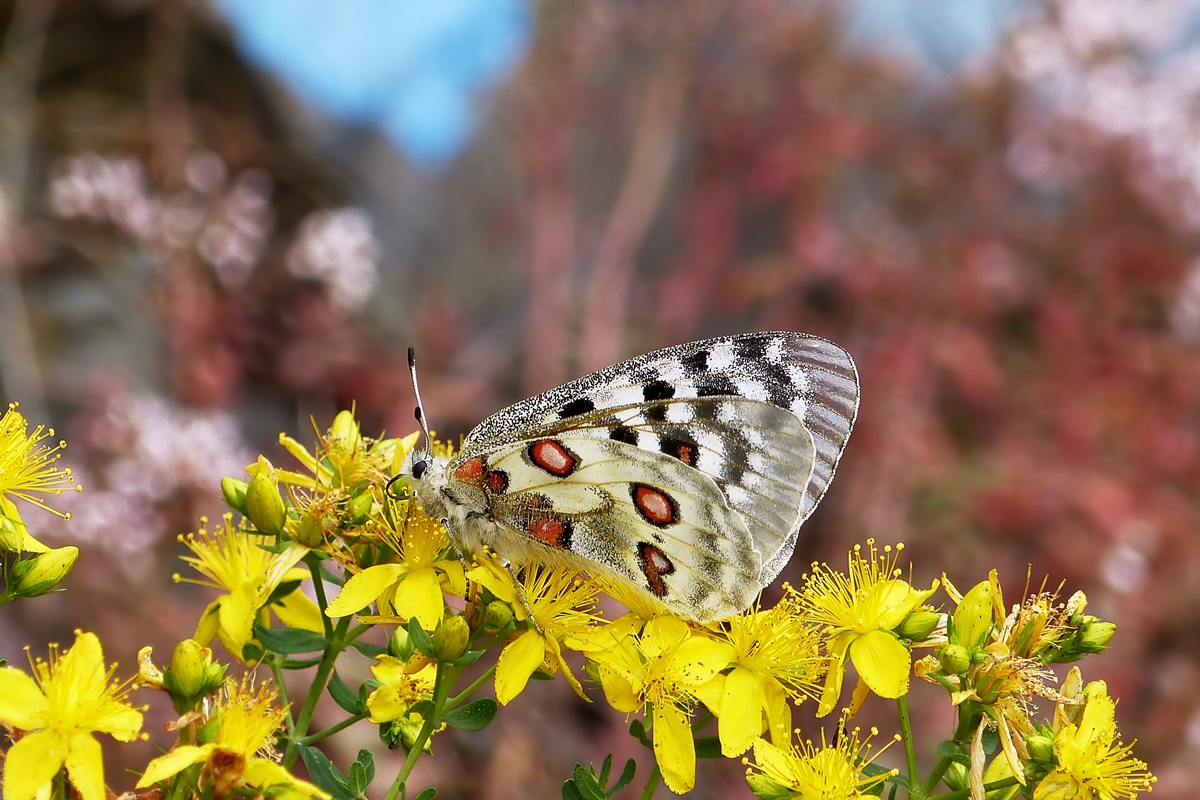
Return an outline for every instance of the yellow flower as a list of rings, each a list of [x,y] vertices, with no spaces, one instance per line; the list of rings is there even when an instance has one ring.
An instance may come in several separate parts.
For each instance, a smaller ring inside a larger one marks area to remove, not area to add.
[[[203,575],[205,579],[186,579],[176,574],[173,580],[206,586],[226,592],[207,607],[192,638],[206,646],[216,634],[232,655],[245,663],[255,660],[257,655],[244,649],[254,640],[253,625],[256,620],[266,625],[269,621],[266,605],[278,587],[285,582],[297,582],[293,591],[269,604],[285,625],[321,633],[323,629],[319,608],[299,590],[298,583],[309,576],[308,571],[294,566],[308,553],[308,549],[293,543],[280,553],[269,552],[247,533],[232,526],[231,515],[225,514],[221,525],[210,534],[203,521],[198,534],[179,537],[196,556],[181,558]]]
[[[424,629],[432,631],[442,619],[444,610],[443,584],[459,595],[465,594],[465,581],[461,562],[453,554],[445,528],[410,501],[389,501],[392,513],[383,514],[383,541],[397,554],[398,562],[372,566],[350,577],[325,613],[331,618],[354,614],[373,602],[378,602],[380,614],[376,616],[360,616],[363,621],[375,624],[406,624],[409,618],[416,617]]]
[[[371,669],[375,677],[383,685],[371,693],[367,700],[367,707],[370,712],[370,721],[376,723],[391,722],[402,718],[413,704],[431,695],[435,684],[436,666],[426,657],[416,654],[406,662],[386,654],[380,656]]]
[[[0,544],[13,545],[7,549],[43,552],[48,549],[28,533],[13,499],[20,499],[67,519],[71,516],[56,510],[47,505],[38,495],[60,495],[63,490],[75,483],[70,469],[60,469],[55,465],[67,443],[60,441],[54,447],[42,443],[55,432],[40,425],[29,435],[27,421],[19,411],[17,403],[11,403],[0,419],[0,529]],[[83,487],[75,486],[77,492]]]
[[[690,791],[695,785],[695,744],[688,720],[699,690],[735,659],[734,648],[727,642],[715,640],[692,629],[680,619],[661,615],[647,622],[640,637],[626,637],[610,650],[594,653],[602,686],[609,703],[620,712],[633,713],[649,705],[653,710],[653,750],[667,787],[676,794]]]
[[[745,752],[762,733],[769,728],[772,740],[778,744],[790,738],[791,712],[789,702],[819,695],[821,681],[829,660],[819,653],[820,638],[818,628],[800,616],[798,597],[790,592],[774,608],[763,611],[756,606],[724,622],[729,628],[720,632],[733,645],[735,666],[728,674],[719,674],[699,691],[698,696],[719,719],[719,732],[723,756],[735,757]]]
[[[1150,791],[1157,779],[1148,771],[1145,763],[1131,756],[1132,745],[1122,745],[1117,736],[1115,721],[1115,703],[1107,694],[1106,683],[1095,680],[1083,689],[1084,705],[1078,723],[1066,722],[1054,733],[1053,750],[1058,765],[1038,783],[1033,795],[1034,800],[1084,800],[1134,797],[1137,793]]]
[[[9,800],[30,800],[36,796],[49,796],[49,783],[65,765],[69,779],[83,800],[103,800],[106,796],[101,749],[92,732],[104,732],[126,743],[139,737],[143,720],[142,712],[125,703],[132,682],[115,683],[111,680],[115,667],[106,669],[100,641],[93,633],[77,632],[74,645],[60,656],[56,645],[51,645],[49,660],[31,659],[33,677],[12,667],[0,668],[0,723],[23,733],[6,755],[2,795]]]
[[[330,795],[312,784],[295,777],[274,759],[273,737],[287,718],[287,711],[275,705],[278,695],[271,683],[263,683],[256,691],[251,677],[247,676],[240,684],[231,681],[226,684],[224,697],[217,702],[212,716],[219,719],[219,728],[212,742],[201,745],[181,745],[149,763],[136,788],[143,789],[169,778],[195,764],[202,763],[206,766],[198,775],[205,784],[204,795],[220,798],[237,789],[254,789],[256,796],[268,795],[272,797],[293,799],[317,797],[329,800]]]
[[[825,716],[833,710],[839,700],[847,656],[859,673],[860,690],[864,686],[883,698],[897,698],[907,693],[911,668],[911,655],[908,647],[893,631],[938,588],[937,580],[928,590],[918,590],[899,577],[902,573],[895,565],[903,546],[885,546],[881,555],[869,538],[870,559],[864,559],[859,545],[849,555],[847,575],[837,572],[825,564],[814,563],[801,594],[801,605],[812,620],[827,625],[828,649],[832,660],[817,716]]]
[[[848,800],[875,796],[879,790],[871,791],[879,784],[897,774],[897,770],[883,771],[868,777],[862,774],[883,749],[872,754],[869,741],[878,731],[872,727],[870,735],[860,741],[858,728],[846,735],[843,730],[832,747],[827,744],[822,731],[822,745],[818,748],[809,740],[796,747],[789,742],[778,746],[761,739],[754,741],[754,767],[758,772],[747,770],[747,781],[756,794],[767,795],[775,787],[783,787],[794,792],[791,796],[803,800]]]
[[[524,689],[533,673],[541,668],[553,674],[561,669],[568,682],[580,697],[590,702],[563,657],[563,645],[581,650],[599,619],[593,612],[599,588],[566,568],[547,566],[529,566],[522,571],[520,590],[515,586],[508,571],[490,559],[486,559],[467,574],[468,578],[485,586],[499,599],[512,604],[516,618],[523,621],[529,618],[526,602],[532,611],[534,626],[518,634],[505,644],[497,664],[495,683],[497,701],[506,705]]]
[[[397,471],[405,455],[417,441],[419,431],[401,439],[370,440],[362,436],[352,411],[342,410],[335,418],[328,432],[323,435],[318,432],[318,445],[313,452],[293,438],[281,433],[279,443],[304,466],[309,474],[276,469],[279,480],[286,484],[309,489],[345,489],[368,484],[383,484]],[[253,475],[257,468],[255,464],[248,468]]]

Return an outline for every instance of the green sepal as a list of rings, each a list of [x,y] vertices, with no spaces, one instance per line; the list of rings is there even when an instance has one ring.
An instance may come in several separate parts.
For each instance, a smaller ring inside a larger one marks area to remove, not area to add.
[[[253,626],[255,635],[265,648],[271,651],[288,655],[321,651],[328,647],[329,641],[322,635],[314,632],[296,628],[267,628],[257,623]]]
[[[482,730],[492,721],[498,710],[498,702],[490,698],[480,698],[450,711],[443,715],[442,720],[447,724],[460,730],[471,732]]]

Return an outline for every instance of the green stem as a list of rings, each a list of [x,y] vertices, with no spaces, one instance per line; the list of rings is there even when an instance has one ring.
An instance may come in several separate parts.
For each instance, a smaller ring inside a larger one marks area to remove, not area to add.
[[[299,754],[298,739],[306,735],[318,702],[333,671],[337,658],[345,647],[344,638],[350,623],[350,617],[345,617],[340,619],[329,637],[329,642],[318,666],[304,704],[296,720],[284,757],[284,767],[290,770]]]
[[[652,800],[661,778],[661,772],[656,760],[652,769],[647,779],[646,785],[640,797],[640,800]]]
[[[964,800],[971,796],[970,787],[962,789],[932,796],[927,800]],[[991,782],[984,785],[984,790],[986,794],[996,790],[1008,788],[1019,784],[1018,780],[1014,777],[1010,777]]]
[[[366,718],[364,715],[356,714],[330,727],[302,739],[300,743],[307,746],[313,744],[337,733]]]
[[[916,787],[917,779],[917,768],[911,720],[906,695],[902,695],[897,700],[900,724],[905,753],[908,778],[909,798],[919,798],[924,796],[920,787]]]
[[[462,702],[468,698],[494,675],[497,664],[492,664],[489,668],[474,681],[463,691],[449,700],[443,710],[447,712],[459,706]]]
[[[437,666],[432,700],[435,710],[426,718],[416,739],[410,747],[405,761],[400,772],[385,796],[384,800],[396,800],[406,794],[406,783],[411,772],[424,749],[435,728],[440,725],[440,720],[447,696],[459,673],[459,670],[440,663]]]
[[[287,708],[289,704],[286,687],[284,682],[280,660],[273,652],[268,660],[274,679],[278,693],[279,701],[282,707]],[[289,744],[294,735],[295,729],[294,721],[290,713],[285,716],[288,732]]]
[[[941,779],[953,761],[950,757],[941,757],[927,781],[920,788],[920,795],[927,798]]]
[[[319,557],[310,551],[304,558],[309,568],[326,639],[332,638],[333,632],[331,620],[325,613],[328,605],[324,587],[324,583],[321,573],[321,562]]]

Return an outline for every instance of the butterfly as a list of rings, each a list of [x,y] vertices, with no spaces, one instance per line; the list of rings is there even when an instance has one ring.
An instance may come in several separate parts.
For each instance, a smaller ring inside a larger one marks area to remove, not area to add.
[[[838,345],[816,336],[791,332],[762,332],[714,338],[655,351],[591,374],[515,404],[488,417],[466,436],[459,452],[449,459],[433,456],[418,391],[416,415],[426,433],[424,445],[411,451],[402,469],[426,513],[443,521],[459,553],[480,553],[485,545],[510,567],[536,563],[563,564],[581,572],[605,574],[631,586],[681,616],[701,622],[732,616],[748,608],[791,558],[801,526],[825,494],[852,429],[859,402],[859,378],[852,357]],[[415,360],[410,348],[409,360],[416,388]]]

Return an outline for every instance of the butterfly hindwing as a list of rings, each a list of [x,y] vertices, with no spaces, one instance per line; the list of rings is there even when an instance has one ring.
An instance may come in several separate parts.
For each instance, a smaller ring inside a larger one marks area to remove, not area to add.
[[[518,441],[477,456],[464,450],[467,458],[480,458],[486,466],[478,483],[487,488],[488,504],[495,523],[507,532],[549,549],[541,555],[585,559],[576,566],[607,572],[628,580],[676,611],[698,619],[720,618],[744,609],[757,593],[761,560],[742,516],[728,505],[712,478],[685,463],[621,442],[566,431],[557,436]]]

